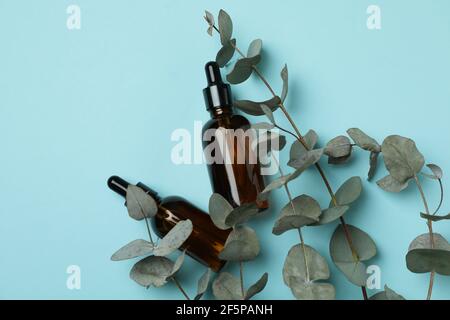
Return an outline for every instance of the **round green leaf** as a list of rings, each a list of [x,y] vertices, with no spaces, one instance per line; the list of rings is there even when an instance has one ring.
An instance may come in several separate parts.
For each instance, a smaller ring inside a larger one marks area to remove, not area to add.
[[[402,191],[408,187],[409,183],[408,181],[404,182],[400,182],[398,181],[390,175],[388,175],[382,179],[378,181],[377,180],[377,185],[382,189],[388,192],[392,192],[397,193]]]
[[[112,255],[111,260],[114,261],[120,261],[130,259],[147,255],[153,252],[154,248],[153,244],[145,240],[139,239],[140,240],[135,240],[131,242],[117,251],[117,252]]]
[[[264,115],[264,113],[261,108],[260,105],[264,104],[270,108],[272,112],[276,110],[278,108],[281,101],[279,97],[277,96],[276,96],[268,100],[261,102],[255,102],[248,100],[240,100],[234,101],[234,106],[246,113],[255,116],[259,116]]]
[[[232,84],[238,84],[243,82],[247,80],[251,75],[253,71],[253,66],[258,64],[260,62],[261,56],[254,56],[256,57],[247,58],[243,58],[237,61],[234,66],[232,70],[227,76],[227,80]]]
[[[333,222],[341,217],[349,210],[349,206],[334,206],[336,207],[331,207],[327,209],[323,210],[318,222],[312,224],[309,226],[318,226],[326,224]]]
[[[382,150],[386,167],[392,177],[399,182],[403,183],[412,178],[418,173],[419,173],[424,165],[424,157],[418,150],[414,141],[410,139],[396,135],[392,135],[385,139],[382,145]]]
[[[318,137],[317,133],[313,130],[309,130],[304,136],[303,139],[305,142],[308,148],[306,149],[305,147],[300,141],[296,140],[292,145],[290,151],[290,160],[292,161],[301,158],[308,151],[314,149],[314,148],[317,143]]]
[[[154,250],[154,255],[159,256],[166,256],[178,249],[188,238],[192,232],[193,228],[192,222],[189,220],[184,220],[177,223],[160,241]]]
[[[330,243],[330,254],[333,261],[340,270],[342,271],[349,281],[359,286],[365,286],[367,278],[366,267],[362,262],[369,260],[376,255],[376,245],[367,233],[351,225],[347,225],[347,229],[357,256],[353,256],[352,251],[346,237],[343,226],[339,224],[332,237]]]
[[[434,164],[427,164],[427,167],[432,171],[434,179],[435,179],[439,180],[443,178],[443,170],[438,166]]]
[[[133,280],[142,286],[147,287],[151,286],[160,287],[167,283],[167,278],[171,276],[174,264],[172,261],[165,257],[150,256],[141,260],[134,265],[130,272],[130,276],[132,280]]]
[[[279,235],[289,230],[293,229],[297,229],[303,226],[311,224],[319,221],[319,217],[321,214],[321,210],[320,206],[316,200],[309,196],[305,195],[300,195],[302,196],[297,197],[287,204],[282,210],[280,216],[276,222],[272,232],[276,235]]]
[[[260,39],[255,39],[250,43],[247,54],[247,57],[253,57],[257,56],[261,54],[262,46],[262,40]]]
[[[240,280],[235,277],[229,273],[223,271],[214,281],[212,287],[213,293],[216,299],[221,300],[239,300],[243,299],[242,295],[241,290]]]
[[[337,203],[342,206],[350,204],[357,200],[360,196],[362,191],[362,182],[360,177],[353,177],[349,179],[338,189],[338,190],[335,195],[336,197]]]
[[[209,213],[211,218],[213,222],[219,229],[224,230],[230,229],[225,222],[226,218],[233,210],[233,208],[224,197],[219,194],[215,193],[209,198]]]
[[[236,39],[232,39],[221,48],[217,54],[216,58],[216,62],[221,68],[225,66],[232,58],[234,56],[236,43]]]
[[[288,162],[288,166],[289,166],[298,170],[300,170],[304,171],[319,161],[322,156],[324,152],[324,149],[314,149],[316,150],[307,151],[302,155],[298,158],[294,159],[292,159]]]
[[[153,198],[145,192],[139,187],[133,185],[129,185],[127,189],[126,198],[126,204],[128,211],[130,217],[138,221],[142,220],[146,217],[151,218],[155,216],[158,210],[157,205]]]
[[[231,40],[233,30],[233,26],[231,18],[224,10],[220,10],[218,18],[218,23],[219,27],[220,37],[222,45],[224,45],[229,41]]]
[[[259,208],[256,203],[247,203],[249,204],[244,204],[236,208],[227,216],[225,220],[225,224],[229,227],[233,227],[237,225],[241,224],[247,221],[255,216],[259,214]]]
[[[345,136],[339,136],[329,141],[325,148],[325,154],[331,157],[335,158],[339,158],[346,157],[350,155],[352,149],[351,142],[349,138]]]
[[[238,226],[233,229],[229,235],[224,247],[223,251],[219,254],[219,258],[226,261],[246,261],[253,260],[259,254],[260,250],[259,242],[256,234],[254,230],[248,227],[244,226]]]
[[[297,299],[310,300],[324,299],[326,300],[335,298],[335,291],[332,285],[325,283],[316,283],[316,281],[329,279],[330,274],[327,262],[319,253],[310,246],[299,244],[291,248],[285,261],[283,268],[283,278],[286,285],[291,288],[294,295]]]
[[[450,273],[450,245],[442,235],[435,233],[433,234],[434,242],[434,250],[431,246],[430,236],[428,233],[420,236],[413,240],[413,241],[410,245],[408,253],[406,257],[407,266],[410,271],[414,273],[427,273],[433,271],[439,274],[448,276]]]
[[[201,277],[198,281],[197,290],[197,294],[194,299],[195,300],[199,300],[203,295],[206,291],[208,287],[211,275],[211,269],[208,268],[207,270]]]
[[[184,250],[181,255],[177,258],[174,264],[170,275],[172,276],[178,272],[182,265],[184,261],[185,255],[186,250]]]
[[[361,148],[365,150],[370,151],[375,153],[379,153],[381,151],[381,147],[376,140],[370,137],[361,130],[357,128],[352,128],[346,131],[355,143],[357,145]]]

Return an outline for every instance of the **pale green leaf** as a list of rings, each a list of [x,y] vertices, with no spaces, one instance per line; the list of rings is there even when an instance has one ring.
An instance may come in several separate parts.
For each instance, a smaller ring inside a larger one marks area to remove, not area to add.
[[[166,256],[178,249],[188,238],[192,232],[193,228],[192,222],[189,220],[184,220],[178,222],[159,242],[155,248],[153,253],[157,256]]]
[[[255,39],[250,43],[247,54],[247,57],[253,57],[257,56],[261,54],[262,46],[262,40],[260,39]]]
[[[230,229],[225,222],[226,217],[233,211],[233,208],[225,198],[219,194],[215,193],[209,198],[209,213],[211,218],[213,222],[219,229],[224,230]]]
[[[216,56],[216,62],[219,66],[221,68],[227,65],[227,64],[232,58],[234,56],[236,43],[236,39],[232,39],[224,45],[222,47],[219,51]]]
[[[130,259],[147,255],[152,253],[154,249],[154,245],[147,241],[140,239],[139,240],[135,240],[120,249],[112,255],[111,260],[114,261],[120,261]]]
[[[227,42],[231,40],[233,30],[233,26],[231,18],[224,10],[220,10],[218,18],[218,23],[220,35],[220,37],[222,45],[225,45]]]
[[[398,181],[390,175],[389,175],[376,182],[378,183],[376,184],[382,189],[388,192],[390,192],[397,193],[402,191],[408,187],[408,181],[404,182],[400,182]]]
[[[153,198],[144,191],[139,187],[133,185],[129,185],[127,189],[126,198],[126,203],[129,215],[132,218],[139,221],[144,219],[145,217],[150,218],[154,217],[158,211],[157,205]]]
[[[267,283],[268,279],[268,274],[267,272],[263,274],[263,275],[256,283],[249,287],[245,294],[245,300],[249,300],[250,299],[257,294],[262,291],[265,287]]]
[[[134,265],[130,272],[130,276],[132,280],[133,280],[142,286],[147,287],[151,286],[160,287],[167,283],[167,278],[171,276],[174,264],[172,261],[165,257],[152,256],[142,259]]]
[[[242,295],[241,290],[240,280],[229,273],[223,271],[214,281],[212,287],[213,293],[216,299],[221,300],[239,300],[243,299]]]
[[[279,97],[277,96],[276,96],[268,100],[261,102],[255,102],[248,100],[240,100],[234,101],[234,106],[246,113],[255,116],[259,116],[264,115],[264,113],[261,108],[260,105],[264,104],[270,108],[272,112],[276,110],[278,108],[281,101]]]
[[[258,239],[254,230],[248,227],[244,226],[237,226],[231,231],[225,244],[224,248],[219,255],[219,258],[226,261],[247,261],[252,260],[260,253],[260,248]]]
[[[321,214],[321,210],[320,206],[316,200],[311,197],[307,195],[302,195],[295,198],[290,202],[282,209],[280,217],[276,221],[272,231],[274,235],[279,235],[289,230],[293,229],[297,229],[303,226],[311,224],[319,221],[319,217]]]
[[[381,147],[376,140],[370,137],[361,130],[357,128],[352,128],[346,131],[355,143],[357,145],[361,148],[365,150],[370,151],[375,153],[379,153],[381,151]]]
[[[195,300],[199,300],[203,295],[206,291],[208,287],[211,275],[211,269],[208,268],[206,272],[202,275],[198,281],[197,288],[197,294],[194,299]]]

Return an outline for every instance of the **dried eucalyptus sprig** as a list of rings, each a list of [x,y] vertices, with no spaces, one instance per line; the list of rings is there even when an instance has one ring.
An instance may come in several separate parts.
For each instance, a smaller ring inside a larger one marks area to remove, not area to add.
[[[157,213],[158,209],[155,200],[148,194],[138,186],[129,185],[127,189],[126,198],[127,209],[130,217],[139,221],[144,220],[146,224],[149,241],[141,239],[135,240],[126,245],[113,254],[111,258],[112,261],[120,261],[147,256],[138,262],[131,268],[130,277],[140,285],[148,288],[152,286],[157,287],[164,286],[171,279],[187,300],[191,300],[175,276],[180,269],[184,261],[185,254],[184,250],[175,261],[170,260],[167,256],[179,249],[192,233],[193,227],[191,220],[180,221],[161,239],[156,244],[153,240],[148,220],[154,217]],[[195,299],[200,299],[208,287],[210,276],[210,270],[209,268],[199,280],[198,285],[198,291]]]
[[[311,166],[315,166],[321,177],[331,198],[329,208],[321,211],[322,223],[331,222],[339,219],[341,225],[336,230],[331,240],[330,249],[333,260],[337,266],[351,282],[361,287],[364,299],[368,299],[365,284],[367,276],[363,262],[373,257],[376,252],[375,245],[371,238],[364,232],[352,226],[346,224],[343,215],[348,210],[348,206],[352,201],[346,203],[347,198],[352,198],[354,190],[355,179],[343,186],[341,191],[343,202],[338,198],[338,194],[334,192],[319,162],[322,155],[326,154],[333,159],[330,163],[337,163],[345,161],[346,155],[345,148],[341,150],[342,141],[339,139],[321,149],[314,149],[317,139],[314,130],[303,136],[284,105],[288,92],[288,70],[286,65],[281,72],[283,86],[281,94],[277,95],[272,87],[257,66],[261,60],[262,40],[256,40],[251,43],[246,55],[236,46],[236,39],[232,38],[233,26],[230,16],[222,9],[218,16],[218,28],[211,13],[206,12],[206,19],[209,25],[209,35],[215,30],[219,34],[222,47],[215,58],[219,65],[224,66],[230,62],[236,52],[240,56],[227,76],[227,80],[232,84],[238,84],[244,82],[254,73],[263,83],[273,97],[262,102],[256,102],[248,100],[235,100],[234,105],[244,112],[255,116],[266,115],[276,128],[294,137],[295,141],[291,148],[289,165],[295,169],[291,174],[283,175],[270,183],[264,193],[284,186],[287,192],[287,185],[298,177]],[[305,285],[310,266],[307,258],[310,252],[313,256],[312,262],[322,261],[305,245],[302,239],[301,254],[297,256],[295,248],[284,265],[290,266],[291,257],[302,256],[297,260],[303,260],[304,270],[296,270],[292,278],[296,280],[285,279],[286,284],[290,287],[296,297],[301,298],[312,298],[308,293],[311,288]],[[318,204],[312,205],[306,210],[295,209],[297,203],[304,205],[305,200],[296,200],[289,196],[289,205],[293,211],[286,209],[283,213],[274,232],[280,232],[279,228],[291,219],[296,221],[295,225],[298,230],[303,226],[320,223],[320,219],[317,215]],[[292,127],[294,132],[276,125],[272,112],[280,109]],[[322,280],[327,278],[324,266],[320,264],[315,266],[321,276],[315,279]],[[317,292],[322,291],[317,286]]]
[[[250,299],[264,289],[268,280],[268,274],[264,273],[259,280],[247,289],[245,289],[244,280],[244,262],[255,259],[259,255],[260,249],[259,242],[255,231],[251,228],[243,224],[257,215],[259,211],[256,203],[245,204],[234,209],[225,198],[218,194],[214,194],[210,197],[209,204],[209,213],[214,223],[219,229],[226,230],[232,228],[224,247],[219,256],[220,259],[231,262],[237,262],[239,265],[240,274],[238,278],[227,272],[221,272],[212,284],[213,293],[216,298],[220,300],[246,300]]]
[[[389,175],[377,181],[377,185],[382,189],[388,192],[398,193],[409,187],[411,181],[415,182],[424,206],[425,212],[420,213],[420,217],[426,220],[429,233],[418,236],[410,245],[406,257],[407,268],[414,273],[430,273],[427,299],[431,299],[434,282],[435,273],[450,276],[450,243],[441,235],[433,232],[433,222],[450,220],[450,214],[444,215],[438,215],[440,209],[443,202],[444,190],[442,181],[443,173],[442,169],[434,164],[426,164],[431,173],[421,172],[425,165],[425,160],[413,140],[397,135],[388,136],[380,146],[375,139],[370,137],[360,129],[353,128],[346,131],[358,147],[371,152],[371,159],[373,154],[383,153],[384,162]],[[440,199],[436,209],[432,214],[421,182],[421,177],[429,178],[438,182],[440,189]],[[376,167],[376,162],[371,161],[369,178],[373,177]]]

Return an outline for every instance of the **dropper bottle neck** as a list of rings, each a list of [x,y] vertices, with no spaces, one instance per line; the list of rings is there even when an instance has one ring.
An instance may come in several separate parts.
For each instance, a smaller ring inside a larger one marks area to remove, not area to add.
[[[120,177],[116,176],[113,176],[108,179],[108,183],[107,183],[109,188],[118,194],[126,198],[127,190],[130,183]],[[157,203],[161,203],[161,198],[159,197],[157,192],[152,189],[144,184],[140,182],[135,186],[139,187],[143,190],[154,199]]]

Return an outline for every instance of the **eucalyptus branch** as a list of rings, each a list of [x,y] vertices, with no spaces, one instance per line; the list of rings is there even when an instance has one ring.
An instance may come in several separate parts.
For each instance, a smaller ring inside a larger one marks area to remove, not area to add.
[[[227,49],[227,46],[231,46],[233,51],[235,51],[241,56],[244,63],[248,63],[248,67],[255,73],[264,84],[274,98],[277,100],[278,96],[270,84],[255,64],[250,61],[252,57],[247,57],[238,47],[234,41],[228,41],[224,43],[223,39],[221,39],[222,43],[224,46],[222,50]],[[295,132],[295,134],[289,131],[281,129],[283,131],[288,133],[296,138],[296,140],[300,142],[307,151],[311,150],[300,131],[300,130],[287,110],[284,104],[284,98],[277,101],[277,104],[292,127]],[[343,216],[342,215],[339,219],[349,247],[351,251],[355,263],[359,262],[358,254],[353,244],[352,236],[348,229],[347,225]],[[331,198],[331,200],[334,206],[338,206],[335,194],[327,177],[326,176],[324,171],[318,162],[314,164],[324,183]],[[214,30],[222,37],[221,30],[215,26],[213,18],[204,17],[210,26],[210,30]],[[221,11],[223,28],[227,29],[227,24],[231,25],[231,20],[227,14]],[[361,286],[363,298],[367,300],[367,294],[365,285]],[[228,28],[227,33],[230,33],[231,38],[231,28]],[[219,27],[221,23],[219,13]],[[248,77],[251,73],[251,70],[248,75]]]

